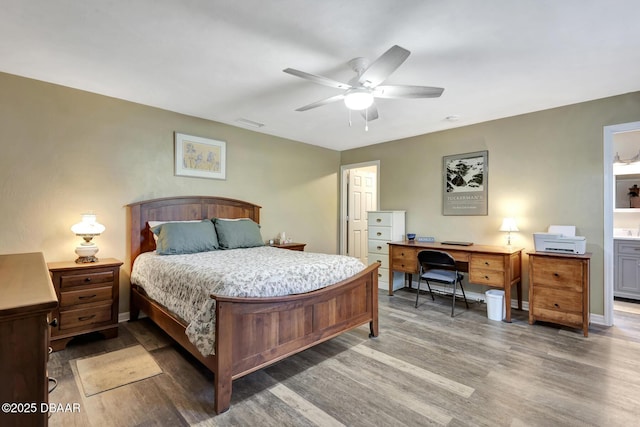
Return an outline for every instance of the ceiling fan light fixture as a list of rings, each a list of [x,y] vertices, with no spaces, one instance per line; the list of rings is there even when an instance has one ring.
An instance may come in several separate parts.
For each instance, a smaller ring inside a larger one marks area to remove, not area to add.
[[[347,108],[351,110],[363,110],[369,108],[373,103],[374,99],[373,95],[371,91],[363,88],[354,88],[349,90],[346,94],[344,98],[344,102]]]

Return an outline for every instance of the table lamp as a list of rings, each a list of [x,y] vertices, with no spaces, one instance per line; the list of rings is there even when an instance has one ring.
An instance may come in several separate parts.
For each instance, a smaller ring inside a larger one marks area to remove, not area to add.
[[[519,231],[514,218],[504,218],[499,230],[500,231],[504,231],[508,232],[508,240],[507,245],[509,246],[511,245],[511,241],[510,236],[512,231]]]
[[[76,247],[75,252],[79,257],[74,261],[77,263],[87,263],[99,261],[95,255],[99,250],[96,244],[92,241],[93,237],[100,235],[105,230],[105,226],[96,222],[96,215],[92,214],[81,214],[82,220],[71,227],[71,231],[85,240],[80,245]]]

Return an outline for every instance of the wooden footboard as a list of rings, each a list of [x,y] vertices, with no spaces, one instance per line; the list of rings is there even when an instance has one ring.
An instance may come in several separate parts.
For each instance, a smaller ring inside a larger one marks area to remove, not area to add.
[[[378,264],[375,263],[357,275],[332,286],[310,293],[270,298],[237,298],[214,296],[216,300],[216,350],[217,366],[215,372],[215,411],[220,414],[230,407],[232,380],[236,379],[364,324],[369,323],[371,337],[378,336]]]
[[[139,311],[143,311],[153,321],[214,373],[214,411],[221,413],[229,409],[232,391],[232,381],[357,327],[369,323],[371,337],[378,337],[378,264],[374,263],[353,277],[323,289],[308,293],[281,297],[261,298],[240,298],[213,296],[216,300],[216,334],[215,355],[203,356],[188,339],[185,333],[186,325],[162,306],[147,297],[141,289],[133,285],[131,295],[131,320],[137,319]]]

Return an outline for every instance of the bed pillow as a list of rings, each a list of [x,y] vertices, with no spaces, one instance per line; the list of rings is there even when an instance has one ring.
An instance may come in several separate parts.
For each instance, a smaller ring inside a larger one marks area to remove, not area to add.
[[[179,222],[183,223],[188,222],[200,222],[203,220],[186,220],[182,221],[149,221],[147,222],[149,229],[153,232],[153,229],[158,226],[167,223],[175,223]],[[153,233],[153,236],[155,242],[157,243],[158,238],[157,234]]]
[[[157,226],[152,229],[153,233],[158,236],[156,244],[156,252],[161,255],[187,254],[192,253],[210,251],[218,249],[219,245],[215,229],[210,220],[204,220],[197,222],[168,222]]]
[[[251,247],[264,246],[264,242],[260,232],[260,226],[252,220],[247,218],[239,219],[228,219],[214,218],[213,220],[218,238],[220,249],[226,249],[247,248]]]

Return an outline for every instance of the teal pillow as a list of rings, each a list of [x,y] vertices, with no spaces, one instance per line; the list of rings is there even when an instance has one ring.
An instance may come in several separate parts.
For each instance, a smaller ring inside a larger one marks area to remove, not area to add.
[[[214,227],[210,220],[204,220],[200,222],[169,222],[156,226],[152,230],[158,237],[156,244],[156,252],[161,255],[166,255],[185,254],[215,250],[219,248],[218,241]]]
[[[250,219],[225,219],[215,218],[213,220],[218,238],[220,249],[248,248],[250,247],[265,246],[260,231],[260,227],[257,223]]]

